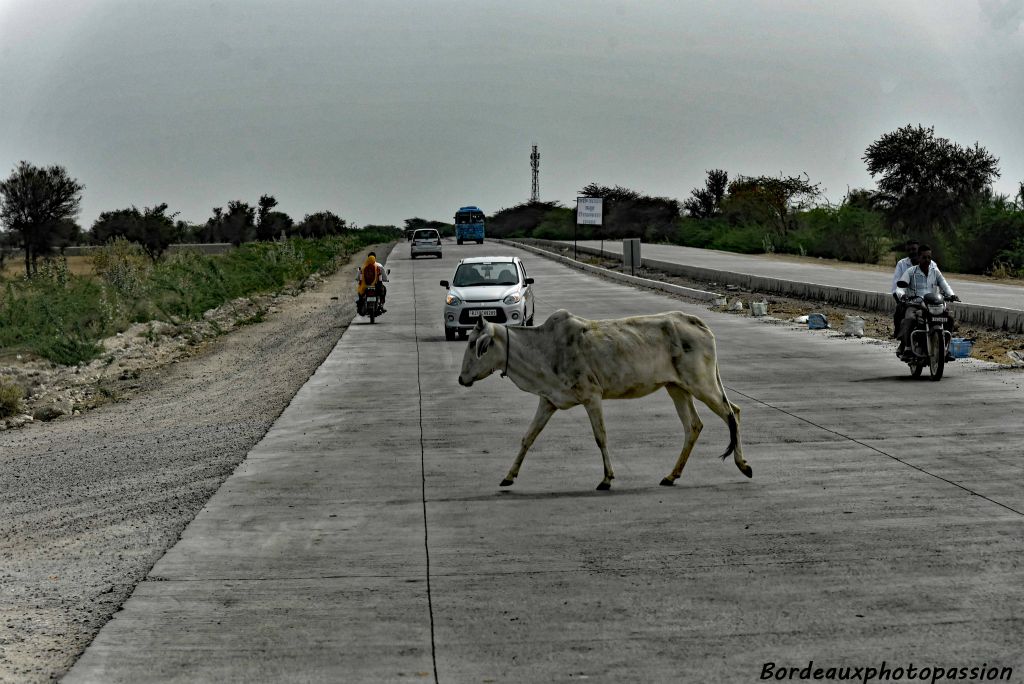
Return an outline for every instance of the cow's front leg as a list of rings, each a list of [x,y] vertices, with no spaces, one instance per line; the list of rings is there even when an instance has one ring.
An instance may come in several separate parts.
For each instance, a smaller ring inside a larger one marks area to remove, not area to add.
[[[702,429],[703,425],[696,412],[690,394],[677,385],[668,385],[666,388],[674,403],[679,417],[683,425],[685,434],[683,447],[673,470],[659,483],[664,486],[672,486],[680,476]]]
[[[557,409],[551,402],[544,397],[540,397],[539,404],[532,422],[526,434],[522,439],[520,450],[512,467],[505,478],[499,486],[510,486],[519,474],[519,470],[527,452],[548,421]]]
[[[603,417],[602,407],[600,398],[596,398],[585,403],[585,407],[592,426],[593,433],[602,455],[604,471],[604,478],[601,483],[597,486],[596,490],[610,490],[611,482],[614,476],[606,446],[606,435]]]

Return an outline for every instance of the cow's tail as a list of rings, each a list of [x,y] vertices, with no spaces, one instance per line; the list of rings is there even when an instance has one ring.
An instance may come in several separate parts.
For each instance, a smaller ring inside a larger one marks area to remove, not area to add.
[[[733,454],[738,444],[738,423],[735,414],[730,410],[727,420],[730,436],[730,441],[726,451],[720,457],[723,461],[729,456]]]

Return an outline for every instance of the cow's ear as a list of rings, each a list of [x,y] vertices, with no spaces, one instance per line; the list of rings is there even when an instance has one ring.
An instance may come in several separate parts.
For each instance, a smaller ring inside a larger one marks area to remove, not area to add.
[[[491,335],[483,335],[477,339],[476,346],[476,355],[478,359],[486,352],[489,347],[491,340]]]

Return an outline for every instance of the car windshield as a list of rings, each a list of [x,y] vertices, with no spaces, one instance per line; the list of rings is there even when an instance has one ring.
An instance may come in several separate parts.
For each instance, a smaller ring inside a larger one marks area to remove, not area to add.
[[[439,238],[435,231],[427,230],[418,230],[414,235],[414,239],[424,240],[429,239],[435,240]]]
[[[459,287],[499,285],[511,286],[518,283],[515,265],[510,262],[500,262],[496,263],[484,262],[482,263],[465,263],[460,265],[455,275],[453,285]]]

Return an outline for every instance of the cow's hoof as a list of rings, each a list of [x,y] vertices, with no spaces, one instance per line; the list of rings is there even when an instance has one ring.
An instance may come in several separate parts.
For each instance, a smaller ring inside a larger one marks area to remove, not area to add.
[[[609,490],[611,486],[609,482],[602,481],[596,488],[596,490],[600,491],[604,491]]]
[[[665,477],[660,483],[661,486],[674,486],[674,480],[671,479],[667,477]]]
[[[514,481],[511,479],[506,478],[501,481],[500,486],[505,487],[512,485]]]
[[[748,478],[752,478],[752,468],[748,465],[743,466],[745,467],[740,468],[741,472]]]

